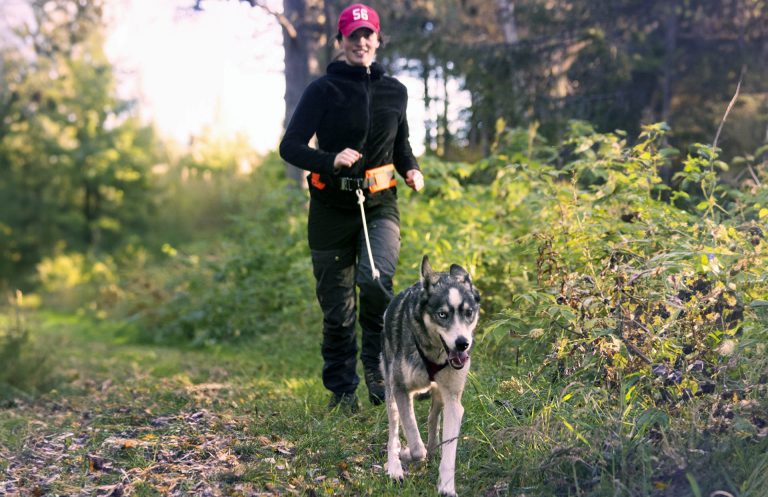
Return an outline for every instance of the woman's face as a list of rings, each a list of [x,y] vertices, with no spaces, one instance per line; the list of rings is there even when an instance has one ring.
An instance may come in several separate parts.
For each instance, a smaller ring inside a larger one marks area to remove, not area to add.
[[[347,37],[342,37],[342,48],[344,52],[347,63],[354,66],[362,66],[367,67],[371,65],[375,57],[376,51],[380,44],[378,34],[370,29],[366,28],[361,28],[356,30]]]

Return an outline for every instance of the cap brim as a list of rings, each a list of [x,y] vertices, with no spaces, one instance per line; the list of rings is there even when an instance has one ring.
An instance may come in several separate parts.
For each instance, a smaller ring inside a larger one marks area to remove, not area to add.
[[[345,30],[341,32],[343,36],[347,37],[355,31],[361,28],[367,28],[375,32],[378,32],[378,30],[374,24],[369,21],[361,20],[352,23],[345,27]]]

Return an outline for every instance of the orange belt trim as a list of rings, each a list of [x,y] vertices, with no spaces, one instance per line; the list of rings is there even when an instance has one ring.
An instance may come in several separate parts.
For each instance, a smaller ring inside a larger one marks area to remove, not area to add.
[[[311,185],[320,190],[322,190],[327,186],[326,183],[322,182],[320,178],[320,174],[318,173],[311,173]]]
[[[372,193],[388,189],[397,185],[396,184],[395,169],[393,164],[389,164],[365,171],[366,182],[368,185],[368,190]],[[322,190],[326,188],[327,184],[320,179],[320,173],[311,173],[310,178],[311,185],[318,189]]]
[[[392,187],[396,186],[395,169],[393,164],[388,164],[372,169],[366,171],[366,178],[369,183],[368,190],[372,193],[388,189]]]

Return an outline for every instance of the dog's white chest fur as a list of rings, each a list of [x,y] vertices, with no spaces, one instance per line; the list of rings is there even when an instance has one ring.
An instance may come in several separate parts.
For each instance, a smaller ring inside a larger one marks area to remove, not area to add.
[[[400,362],[400,367],[403,374],[403,382],[406,388],[409,392],[422,391],[430,388],[432,383],[426,370],[421,364],[411,362],[403,358]]]

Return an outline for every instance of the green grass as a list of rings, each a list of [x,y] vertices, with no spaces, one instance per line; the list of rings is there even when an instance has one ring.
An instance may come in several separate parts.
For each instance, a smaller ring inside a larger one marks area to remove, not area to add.
[[[411,466],[401,484],[390,483],[384,470],[387,424],[385,409],[365,403],[356,415],[326,411],[327,394],[320,381],[319,330],[296,329],[258,336],[245,342],[200,348],[135,343],[133,330],[117,323],[91,321],[80,316],[41,314],[31,320],[34,339],[54,351],[49,358],[56,375],[56,389],[0,412],[0,467],[23,493],[53,494],[94,493],[120,484],[135,495],[190,495],[207,491],[229,495],[435,495],[438,461]],[[655,438],[639,431],[636,419],[601,389],[535,374],[537,364],[523,361],[518,366],[498,347],[488,347],[481,339],[475,350],[473,367],[463,401],[466,409],[457,458],[457,489],[460,495],[563,496],[695,496],[722,490],[746,497],[763,496],[766,442],[755,435],[720,436],[701,424],[708,413],[697,416],[694,403]],[[418,402],[416,408],[421,427],[425,427],[428,402]]]
[[[61,475],[43,490],[64,493],[80,488],[90,489],[120,481],[120,470],[129,473],[136,496],[170,491],[166,483],[184,475],[147,474],[147,468],[175,468],[191,459],[201,466],[205,482],[226,492],[247,491],[314,491],[319,495],[418,495],[432,492],[436,476],[434,465],[416,469],[403,485],[391,485],[382,469],[386,439],[385,409],[365,404],[361,412],[350,417],[341,412],[326,413],[327,394],[320,383],[319,333],[310,331],[262,336],[236,346],[221,345],[207,350],[126,343],[123,331],[111,324],[92,322],[66,316],[46,315],[39,326],[39,336],[57,351],[54,360],[58,373],[59,387],[31,403],[0,411],[0,448],[7,454],[15,454],[14,464],[26,465],[32,491],[55,474]],[[40,454],[57,454],[63,457],[56,463],[40,466]],[[89,467],[89,456],[109,461],[108,470]],[[201,479],[188,477],[185,482],[193,487]],[[427,406],[418,405],[423,418]]]
[[[536,140],[534,128],[505,132],[492,156],[473,165],[423,159],[430,186],[422,193],[401,192],[403,248],[395,288],[402,289],[418,276],[418,262],[426,252],[437,268],[458,261],[470,270],[483,296],[483,316],[473,354],[473,367],[463,403],[466,409],[457,461],[457,490],[464,495],[548,497],[690,497],[724,492],[737,497],[765,497],[768,439],[768,307],[766,296],[765,187],[712,196],[706,146],[685,158],[683,180],[701,188],[674,194],[680,203],[663,203],[657,169],[670,163],[663,124],[647,126],[632,147],[621,133],[599,134],[576,122],[563,143],[551,145]],[[98,257],[64,254],[46,263],[40,298],[16,295],[15,308],[0,317],[0,494],[265,495],[433,495],[438,464],[414,465],[401,485],[389,483],[384,471],[386,428],[384,409],[366,405],[356,416],[325,412],[328,395],[320,383],[320,324],[306,243],[305,192],[285,188],[282,163],[275,154],[247,184],[232,176],[231,206],[189,202],[189,192],[177,191],[182,201],[231,220],[212,242],[193,229],[178,237],[156,228],[157,242]],[[197,241],[153,253],[153,245],[190,238]],[[17,314],[22,302],[50,312]],[[423,429],[428,403],[418,403],[417,412]],[[702,212],[693,205],[709,195]],[[93,321],[88,316],[109,316],[112,321]],[[712,210],[719,201],[731,214]],[[68,315],[50,313],[54,309],[72,309]],[[55,284],[82,280],[77,287]]]

